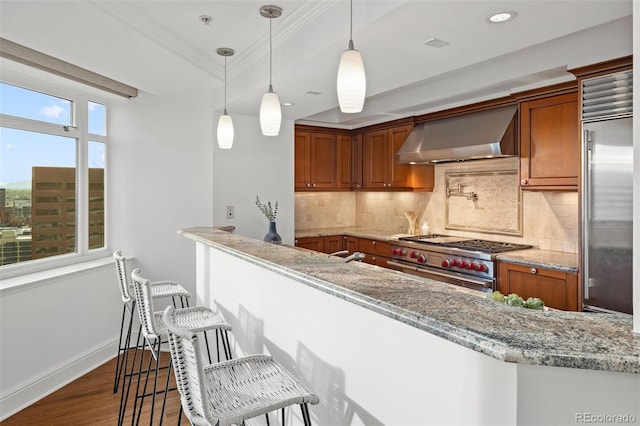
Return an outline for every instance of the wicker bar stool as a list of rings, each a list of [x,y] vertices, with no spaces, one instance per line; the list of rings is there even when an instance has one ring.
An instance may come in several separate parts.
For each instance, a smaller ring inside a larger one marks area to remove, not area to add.
[[[142,352],[148,345],[150,354],[146,371],[143,371],[143,355],[140,356],[137,374],[130,374],[126,393],[125,402],[128,397],[134,375],[138,377],[132,415],[132,422],[138,424],[146,396],[151,398],[150,425],[153,424],[157,394],[163,393],[163,401],[159,424],[162,424],[168,391],[173,390],[169,388],[171,370],[171,363],[164,367],[160,367],[160,360],[161,346],[164,338],[166,344],[167,328],[162,319],[162,312],[154,312],[153,283],[142,277],[139,269],[135,269],[132,274],[134,292],[138,307],[138,312],[144,338],[142,345]],[[220,339],[227,360],[231,359],[231,351],[228,336],[231,326],[218,314],[206,307],[196,307],[176,308],[172,306],[175,313],[174,317],[177,323],[194,333],[204,332],[207,353],[211,361],[211,358],[206,331],[216,331],[216,344],[218,348],[218,361],[220,357],[219,353]],[[158,373],[161,368],[168,368],[166,383],[163,390],[158,390]],[[153,371],[153,392],[147,393],[147,386]],[[120,414],[119,425],[125,420],[126,402]]]
[[[128,276],[126,270],[126,259],[122,255],[121,250],[117,250],[112,254],[115,260],[117,276],[118,286],[123,303],[123,307],[115,373],[113,393],[117,393],[122,376],[123,371],[126,371],[126,367],[130,346],[133,321],[136,304],[133,294],[133,287],[128,281]],[[189,306],[188,299],[192,296],[184,287],[174,281],[158,281],[151,284],[153,298],[171,298],[175,307],[179,301],[181,307]],[[128,315],[128,323],[126,327],[126,336],[124,333],[126,319]],[[124,386],[124,379],[122,383]]]
[[[310,426],[311,422],[308,404],[318,404],[319,398],[304,387],[283,367],[270,356],[262,355],[254,355],[204,366],[197,335],[180,324],[179,311],[169,305],[163,313],[163,321],[168,329],[168,333],[173,367],[175,372],[177,387],[181,395],[182,406],[192,425],[209,425],[214,426],[243,425],[246,420],[265,414],[269,425],[269,413],[281,409],[284,425],[284,409],[295,404],[300,405],[304,424]]]

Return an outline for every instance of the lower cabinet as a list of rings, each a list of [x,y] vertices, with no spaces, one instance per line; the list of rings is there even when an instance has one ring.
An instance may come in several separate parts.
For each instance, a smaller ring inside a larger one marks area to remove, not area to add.
[[[358,244],[360,245],[358,250],[366,255],[364,262],[383,267],[388,267],[387,262],[390,258],[389,257],[391,249],[388,242],[384,241],[360,238]]]
[[[522,265],[505,262],[498,262],[497,288],[502,294],[516,293],[526,300],[529,297],[537,297],[543,300],[546,306],[557,309],[571,311],[578,311],[582,309],[579,297],[577,274],[568,272]]]
[[[295,246],[311,250],[323,252],[324,250],[324,244],[323,237],[303,237],[295,239]]]

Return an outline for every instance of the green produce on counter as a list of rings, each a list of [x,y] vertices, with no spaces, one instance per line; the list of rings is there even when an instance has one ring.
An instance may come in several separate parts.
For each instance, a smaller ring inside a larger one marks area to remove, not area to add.
[[[525,302],[522,297],[515,293],[512,293],[507,296],[503,295],[500,291],[495,291],[487,295],[487,298],[500,303],[505,303],[510,306],[523,307],[529,309],[535,309],[539,310],[544,309],[544,302],[540,298],[534,297],[529,297]]]
[[[543,309],[544,307],[544,303],[541,299],[533,297],[529,297],[524,303],[524,307],[530,309]]]
[[[512,293],[508,295],[506,299],[506,303],[511,306],[523,307],[524,305],[524,300],[518,295],[514,293]]]

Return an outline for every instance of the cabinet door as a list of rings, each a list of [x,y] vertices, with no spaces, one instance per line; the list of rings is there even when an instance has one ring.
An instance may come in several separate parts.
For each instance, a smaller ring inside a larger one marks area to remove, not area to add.
[[[410,187],[410,165],[406,164],[401,164],[398,162],[397,153],[413,128],[413,124],[396,127],[388,130],[389,134],[388,136],[390,153],[389,152],[390,170],[390,178],[389,182],[392,188],[405,188]]]
[[[295,246],[311,250],[318,251],[322,252],[324,247],[323,242],[323,237],[304,237],[295,239]]]
[[[310,132],[296,131],[295,133],[294,150],[294,186],[296,190],[310,188],[311,180],[311,166],[310,162],[311,154],[311,136]]]
[[[336,236],[323,236],[323,251],[326,253],[334,253],[343,250],[343,235],[338,235]]]
[[[558,189],[577,190],[580,165],[580,141],[578,93],[572,93],[520,103],[521,117],[521,185],[523,189]]]
[[[498,290],[504,294],[515,293],[519,295],[525,300],[529,297],[537,297],[543,300],[546,306],[557,309],[575,311],[581,310],[576,274],[566,272],[513,264],[505,262],[499,262]]]
[[[390,172],[389,168],[390,164],[388,138],[388,130],[378,130],[380,131],[369,132],[364,134],[363,145],[363,188],[387,188],[390,184],[389,180]]]
[[[335,135],[318,133],[311,133],[311,154],[310,163],[311,187],[317,189],[330,189],[336,187],[336,144]]]
[[[348,250],[349,254],[350,255],[357,251],[359,251],[359,238],[351,236],[346,236],[348,237],[344,237],[344,249]]]
[[[340,189],[351,189],[353,178],[353,151],[354,153],[352,137],[348,135],[338,135],[336,141],[336,168],[337,172],[336,183],[336,187]]]

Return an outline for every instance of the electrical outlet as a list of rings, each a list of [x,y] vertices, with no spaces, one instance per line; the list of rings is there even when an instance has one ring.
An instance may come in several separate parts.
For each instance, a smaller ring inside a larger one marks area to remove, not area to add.
[[[336,221],[337,223],[341,223],[342,221],[342,215],[338,213],[337,215],[336,213]]]
[[[226,209],[226,218],[229,219],[233,219],[234,217],[234,206],[227,206]]]

